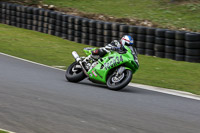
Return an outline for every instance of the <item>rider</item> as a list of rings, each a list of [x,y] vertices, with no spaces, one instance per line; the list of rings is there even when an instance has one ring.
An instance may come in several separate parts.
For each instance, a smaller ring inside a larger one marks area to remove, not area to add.
[[[92,52],[92,53],[88,58],[99,59],[97,58],[102,57],[107,53],[112,50],[121,52],[125,52],[127,51],[124,46],[126,45],[129,46],[133,46],[134,42],[133,38],[132,37],[128,35],[124,35],[121,39],[120,42],[116,40],[113,41],[109,44],[104,47],[97,49],[93,51]]]

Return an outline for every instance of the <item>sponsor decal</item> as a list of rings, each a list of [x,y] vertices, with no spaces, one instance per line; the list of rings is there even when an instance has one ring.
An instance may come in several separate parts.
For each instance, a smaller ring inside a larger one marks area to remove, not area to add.
[[[90,74],[90,78],[91,77],[94,75]]]
[[[119,58],[118,56],[114,59],[113,59],[106,63],[104,63],[104,66],[106,70],[111,68],[117,65],[118,64],[120,64],[120,62],[123,62],[122,54]]]
[[[93,70],[92,73],[93,73],[96,78],[97,76],[97,75]]]
[[[104,78],[98,73],[96,69],[95,68],[95,73],[102,79]]]

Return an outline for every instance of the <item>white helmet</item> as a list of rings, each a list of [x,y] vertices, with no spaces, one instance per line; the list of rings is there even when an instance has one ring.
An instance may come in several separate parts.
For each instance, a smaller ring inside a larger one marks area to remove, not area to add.
[[[134,43],[134,41],[132,37],[128,35],[124,35],[121,39],[120,44],[121,42],[121,45],[125,46],[123,45],[132,46]]]

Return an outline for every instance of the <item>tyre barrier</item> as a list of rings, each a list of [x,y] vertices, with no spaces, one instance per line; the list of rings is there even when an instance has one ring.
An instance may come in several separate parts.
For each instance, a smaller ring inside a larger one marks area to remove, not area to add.
[[[77,16],[70,15],[55,11],[40,8],[23,6],[21,5],[8,3],[4,2],[0,2],[0,23],[6,24],[22,28],[36,31],[56,36],[65,39],[79,43],[100,47],[104,46],[109,43],[113,40],[119,40],[122,36],[127,34],[133,37],[139,54],[141,54],[163,58],[167,58],[179,61],[200,62],[200,33],[189,32],[181,31],[174,31],[166,29],[154,28],[150,27],[127,25],[118,23],[110,22],[106,22],[98,20],[94,20]]]

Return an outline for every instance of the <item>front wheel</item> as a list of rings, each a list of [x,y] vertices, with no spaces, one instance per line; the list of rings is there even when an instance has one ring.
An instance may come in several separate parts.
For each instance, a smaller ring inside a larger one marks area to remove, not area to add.
[[[78,82],[84,79],[85,77],[86,79],[86,76],[83,71],[80,65],[76,62],[75,62],[71,64],[66,71],[65,76],[68,81],[73,82]]]
[[[132,71],[127,69],[128,70],[124,70],[124,72],[120,75],[118,76],[117,77],[115,72],[110,75],[107,80],[107,85],[109,89],[117,91],[122,89],[126,86],[128,85],[132,78]]]

